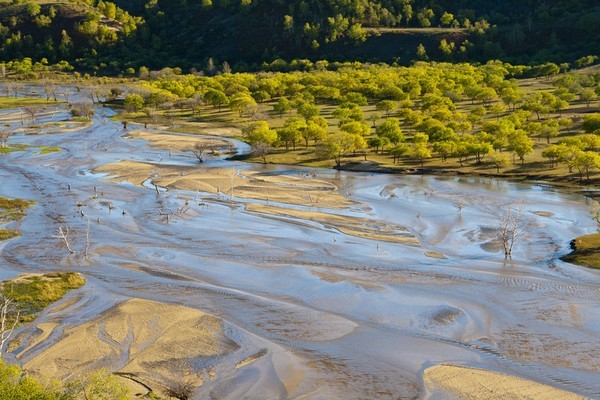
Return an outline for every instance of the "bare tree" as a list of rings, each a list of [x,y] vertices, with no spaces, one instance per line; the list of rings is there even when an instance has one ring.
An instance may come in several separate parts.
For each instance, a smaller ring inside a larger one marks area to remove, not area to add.
[[[266,159],[266,155],[270,153],[272,148],[271,147],[268,143],[262,142],[257,142],[252,145],[252,154],[256,157],[260,157],[263,161],[264,165],[265,164],[267,163]]]
[[[511,257],[514,246],[526,233],[530,225],[531,224],[524,220],[522,213],[522,207],[514,209],[510,208],[500,214],[499,222],[498,237],[500,241],[506,258]]]
[[[0,351],[11,336],[19,320],[20,312],[17,308],[14,300],[11,296],[7,294],[5,288],[3,287],[0,292]]]
[[[93,102],[86,100],[79,100],[81,101],[74,102],[71,107],[71,111],[72,115],[76,117],[81,116],[81,117],[90,118],[94,113],[93,106]]]
[[[86,233],[86,243],[84,253],[85,258],[87,258],[89,253],[89,249],[91,244],[90,239],[90,221],[88,218],[87,222]]]
[[[45,81],[42,85],[44,91],[46,96],[46,101],[49,101],[51,97],[53,97],[55,102],[56,100],[57,102],[56,93],[57,89],[54,85],[49,82]]]
[[[40,110],[40,106],[35,106],[31,105],[33,106],[26,106],[22,108],[22,110],[31,120],[33,125],[34,123],[34,126],[36,122],[36,118]]]
[[[4,90],[6,94],[7,97],[12,93],[14,85],[12,82],[6,82],[5,87],[4,85]]]
[[[189,382],[186,383],[182,382],[177,382],[167,389],[166,393],[169,397],[174,398],[180,400],[188,400],[192,397],[193,391],[193,385]]]
[[[197,142],[194,146],[193,152],[199,163],[202,163],[207,152],[211,151],[213,155],[214,153],[215,155],[215,147],[209,143],[205,141],[201,141],[203,142]]]
[[[64,230],[62,226],[58,228],[57,235],[53,237],[63,240],[64,243],[68,251],[72,254],[75,252],[71,249],[69,239],[70,229],[67,225],[65,229]]]
[[[0,131],[0,148],[2,148],[6,146],[7,141],[11,135],[10,132],[4,131]]]
[[[20,89],[20,85],[16,83],[11,83],[10,85],[10,89],[14,95],[15,98],[18,97],[18,93]]]

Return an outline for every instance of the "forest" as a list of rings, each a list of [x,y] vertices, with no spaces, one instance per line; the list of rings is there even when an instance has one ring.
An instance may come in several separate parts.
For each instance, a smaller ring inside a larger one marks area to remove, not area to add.
[[[586,49],[599,48],[600,6],[593,0],[565,1],[522,1],[488,2],[396,0],[317,1],[241,0],[166,1],[162,0],[91,0],[29,1],[16,0],[0,2],[0,57],[6,60],[30,57],[37,61],[45,59],[52,63],[63,60],[88,71],[105,74],[128,74],[142,66],[154,69],[169,67],[203,70],[210,59],[218,63],[227,62],[234,71],[259,70],[263,64],[279,60],[307,59],[313,62],[320,60],[337,61],[385,62],[407,65],[416,60],[486,62],[492,59],[500,59],[516,64],[531,64],[572,62],[587,55]]]

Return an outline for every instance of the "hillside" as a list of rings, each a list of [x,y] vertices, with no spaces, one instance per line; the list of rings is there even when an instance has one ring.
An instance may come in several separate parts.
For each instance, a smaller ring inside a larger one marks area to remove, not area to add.
[[[94,0],[66,1],[37,0],[18,4],[0,2],[0,57],[5,60],[26,57],[56,61],[64,59],[83,69],[105,73],[117,73],[142,66],[157,70],[166,66],[205,69],[210,58],[218,66],[225,62],[239,70],[258,69],[263,64],[280,58],[288,61],[295,59],[400,63],[405,65],[415,60],[462,61],[484,62],[495,58],[515,63],[571,62],[595,52],[600,46],[600,5],[594,0],[563,1],[484,1],[358,0],[350,2],[338,0],[316,1],[243,0],[239,2],[228,0],[177,1],[155,0],[117,0],[113,3]]]

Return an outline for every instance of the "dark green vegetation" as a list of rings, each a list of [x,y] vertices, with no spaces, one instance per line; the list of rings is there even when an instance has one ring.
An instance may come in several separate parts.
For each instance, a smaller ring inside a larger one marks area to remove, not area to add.
[[[29,57],[54,63],[65,60],[83,69],[105,73],[135,74],[143,66],[155,69],[167,66],[201,70],[208,74],[230,69],[258,69],[265,61],[271,69],[304,68],[302,61],[291,65],[281,60],[299,59],[341,61],[398,62],[405,65],[413,60],[482,61],[500,59],[517,63],[576,62],[592,64],[595,60],[582,58],[600,47],[600,4],[595,0],[521,1],[380,0],[328,1],[306,0],[116,0],[112,2],[100,0],[17,1],[0,2],[0,57],[5,60]]]
[[[571,244],[573,251],[569,254],[561,258],[563,261],[591,268],[600,268],[600,233],[595,233],[593,234],[587,235],[576,238]]]
[[[38,312],[42,310],[52,303],[59,300],[70,290],[79,288],[85,284],[85,279],[79,273],[66,272],[61,273],[50,273],[43,275],[29,275],[13,280],[2,282],[2,288],[5,294],[13,299],[16,307],[20,311],[19,322],[29,322],[33,320]]]

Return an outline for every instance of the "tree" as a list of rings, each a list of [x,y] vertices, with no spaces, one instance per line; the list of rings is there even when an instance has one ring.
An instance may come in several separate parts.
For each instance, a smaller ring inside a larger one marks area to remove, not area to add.
[[[30,105],[32,106],[26,106],[22,108],[22,111],[27,115],[28,115],[31,120],[34,126],[36,122],[36,118],[40,110],[39,106]]]
[[[591,114],[584,116],[584,119],[582,124],[582,128],[583,128],[585,132],[590,133],[600,130],[600,113],[594,113],[596,114]]]
[[[383,143],[382,139],[379,137],[372,137],[374,138],[369,138],[367,142],[368,146],[375,149],[375,153],[377,154],[379,150]]]
[[[251,106],[256,106],[256,101],[249,94],[245,93],[237,93],[231,97],[231,99],[229,103],[229,107],[233,110],[238,112],[239,116],[241,117],[248,111]]]
[[[579,96],[581,101],[585,102],[587,105],[587,107],[589,107],[591,102],[597,99],[597,96],[593,89],[585,88],[580,91]]]
[[[517,130],[509,136],[509,150],[513,151],[519,158],[523,165],[525,155],[529,154],[533,152],[533,147],[534,143],[526,134],[523,130]]]
[[[260,141],[253,143],[251,149],[251,154],[255,157],[260,157],[265,165],[267,163],[266,156],[272,151],[272,147],[270,144]]]
[[[20,310],[16,306],[15,299],[6,292],[6,288],[3,286],[0,290],[0,352],[4,347],[4,346],[11,336],[19,321]]]
[[[355,139],[352,134],[346,133],[342,133],[329,136],[316,147],[317,154],[323,159],[333,159],[338,168],[341,164],[341,157],[347,152],[355,150]]]
[[[278,139],[277,132],[270,129],[266,121],[257,121],[252,123],[245,127],[242,131],[247,137],[250,144],[253,145],[256,143],[261,142],[265,143],[269,145],[273,145]]]
[[[204,156],[207,151],[213,149],[213,148],[208,141],[201,141],[196,143],[195,144],[193,150],[194,155],[197,159],[199,163],[203,163],[204,159]]]
[[[355,121],[350,121],[343,124],[340,128],[341,131],[351,134],[362,136],[368,135],[370,131],[370,127],[366,124],[361,122]]]
[[[452,23],[454,19],[454,15],[450,13],[446,12],[444,12],[444,13],[440,18],[440,23],[444,26],[450,26]]]
[[[2,148],[6,147],[6,144],[11,135],[10,132],[4,131],[0,131],[0,148]]]
[[[428,148],[426,143],[420,142],[416,142],[418,143],[414,143],[410,152],[410,156],[413,158],[417,159],[420,163],[422,168],[424,165],[424,160],[427,159],[431,158],[431,153]]]
[[[389,117],[390,113],[394,111],[397,105],[398,104],[394,101],[390,100],[382,100],[382,101],[376,104],[376,109],[381,112],[385,112],[387,117]]]
[[[503,167],[507,166],[510,162],[509,158],[507,155],[503,154],[499,153],[501,154],[493,154],[490,158],[492,164],[496,167],[497,171],[497,173],[500,173],[500,169]]]
[[[124,103],[125,109],[129,112],[137,111],[142,109],[144,105],[144,100],[142,96],[138,94],[129,94],[125,96]]]
[[[309,140],[313,140],[315,143],[315,145],[327,137],[327,122],[324,118],[320,117],[310,119],[307,124],[305,129],[301,133],[303,138],[304,138],[307,149]]]
[[[514,246],[526,233],[529,225],[522,217],[522,208],[520,207],[517,209],[513,209],[509,208],[501,212],[500,215],[498,233],[498,238],[502,246],[504,252],[505,258],[511,257]]]
[[[229,100],[224,92],[216,89],[210,89],[205,92],[204,98],[215,108],[218,108],[220,112],[222,106],[228,104]]]
[[[285,113],[290,111],[292,107],[290,101],[285,97],[281,97],[273,106],[273,110],[277,113],[278,113],[280,117]]]
[[[580,181],[583,180],[584,175],[588,181],[590,179],[590,171],[593,170],[600,169],[600,156],[598,153],[591,151],[579,151],[576,155],[574,161],[574,165],[577,169],[579,173],[580,177]]]
[[[298,108],[298,114],[299,114],[304,117],[306,121],[310,120],[312,118],[319,116],[319,111],[318,107],[313,104],[307,102],[303,102]]]
[[[395,118],[388,118],[376,128],[376,132],[378,136],[383,137],[387,137],[391,143],[395,145],[399,143],[404,141],[404,137],[401,130],[399,120]]]
[[[290,143],[292,146],[295,151],[296,143],[303,138],[303,132],[307,129],[307,125],[304,120],[296,119],[288,119],[284,124],[282,128],[277,131],[279,141],[284,143],[286,150],[288,150]],[[308,140],[305,141],[308,143]]]
[[[409,153],[411,148],[406,144],[402,143],[399,144],[390,149],[390,153],[393,157],[393,161],[394,163],[399,162],[399,158]]]

